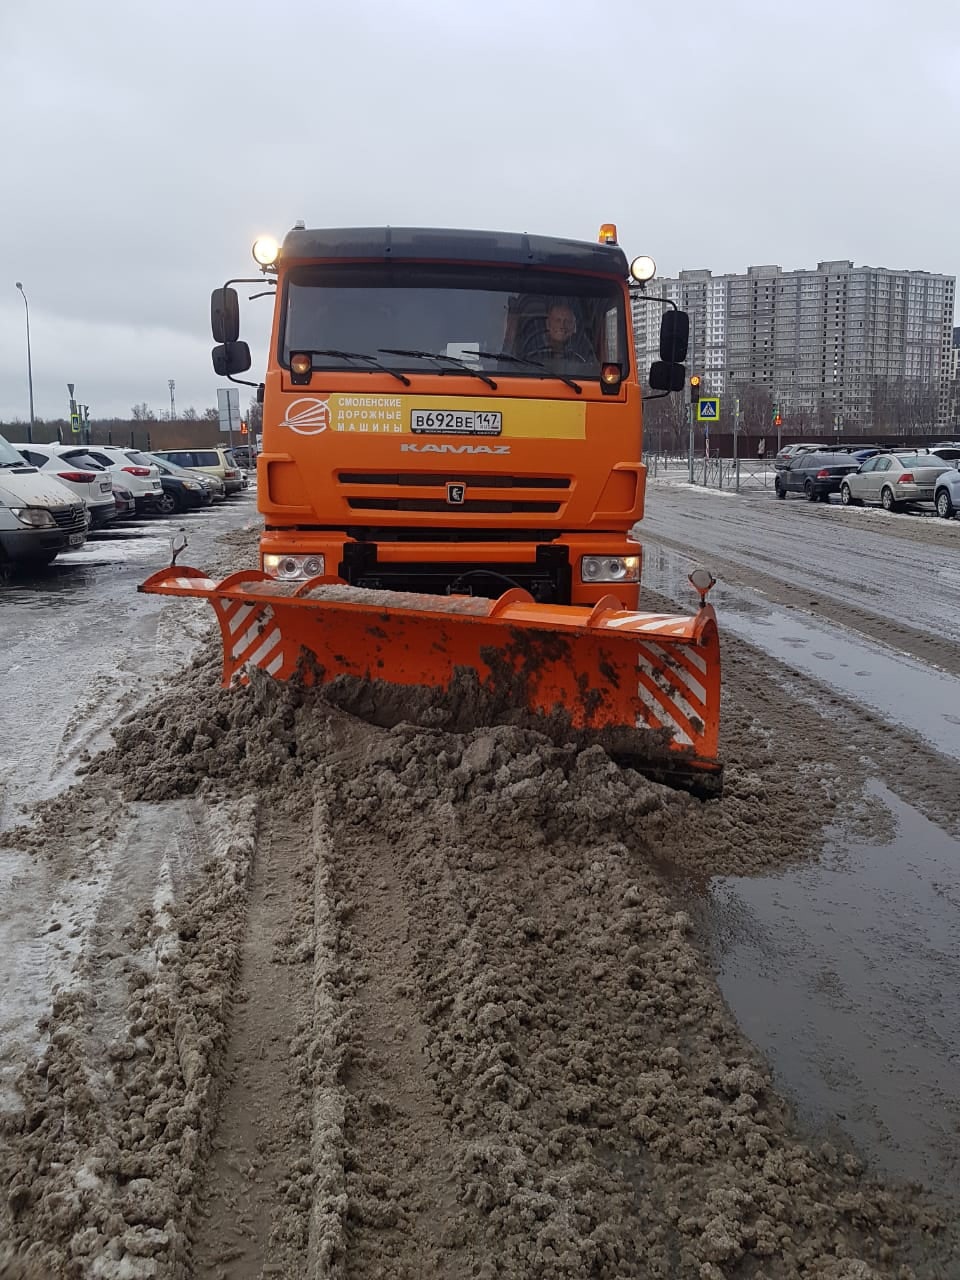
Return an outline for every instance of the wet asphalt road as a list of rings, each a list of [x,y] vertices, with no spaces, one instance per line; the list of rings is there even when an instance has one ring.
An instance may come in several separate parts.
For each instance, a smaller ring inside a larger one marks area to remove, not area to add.
[[[774,732],[798,735],[815,761],[818,734],[852,753],[866,778],[860,829],[828,826],[823,856],[776,875],[710,881],[703,923],[722,991],[746,1031],[769,1059],[783,1089],[818,1132],[848,1137],[878,1170],[895,1178],[916,1179],[958,1197],[960,1186],[960,805],[960,521],[777,499],[759,486],[735,496],[659,481],[650,486],[642,533],[645,586],[689,609],[692,595],[685,577],[694,564],[705,564],[719,580],[710,599],[717,609],[723,649],[757,653],[757,682],[765,682]],[[805,803],[802,783],[789,806],[777,812],[758,811],[755,819],[781,834],[790,830],[791,808]]]
[[[84,548],[60,555],[49,568],[31,573],[18,573],[0,586],[0,666],[4,673],[4,696],[0,701],[0,828],[16,822],[25,803],[53,794],[70,781],[83,753],[108,745],[110,725],[144,700],[164,674],[177,669],[189,656],[208,619],[200,602],[170,602],[137,593],[137,584],[170,561],[172,536],[183,527],[190,543],[178,562],[205,565],[225,532],[257,520],[254,491],[248,490],[202,511],[169,518],[151,516],[116,522],[90,535]]]

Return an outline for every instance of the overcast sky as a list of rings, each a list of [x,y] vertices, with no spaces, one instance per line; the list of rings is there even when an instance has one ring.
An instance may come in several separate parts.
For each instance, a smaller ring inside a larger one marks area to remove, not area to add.
[[[175,378],[177,409],[215,405],[217,382],[210,365],[209,292],[229,276],[251,274],[250,244],[261,231],[281,235],[299,218],[314,226],[390,224],[492,228],[594,239],[601,221],[615,221],[627,256],[651,253],[664,276],[694,266],[736,272],[759,262],[810,268],[823,259],[959,274],[957,129],[960,118],[960,4],[955,0],[806,0],[800,5],[757,0],[575,3],[570,0],[230,0],[126,0],[8,0],[0,5],[0,131],[4,177],[0,192],[0,419],[28,418],[25,310],[16,280],[29,298],[37,418],[64,415],[69,380],[94,417],[123,416],[144,400],[160,415],[169,408],[168,379]],[[266,301],[244,304],[243,323],[260,375]]]

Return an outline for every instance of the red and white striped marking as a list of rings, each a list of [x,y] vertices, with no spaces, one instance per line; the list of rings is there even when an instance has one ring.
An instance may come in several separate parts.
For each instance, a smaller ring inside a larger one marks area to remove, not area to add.
[[[283,637],[270,605],[255,605],[230,599],[214,598],[212,602],[221,622],[224,640],[225,659],[229,668],[228,675],[234,675],[244,666],[251,665],[264,670],[271,675],[276,675],[284,665]]]
[[[637,724],[670,728],[678,745],[692,746],[701,735],[707,716],[706,660],[693,648],[645,643],[637,647],[638,698],[645,709],[645,718]]]

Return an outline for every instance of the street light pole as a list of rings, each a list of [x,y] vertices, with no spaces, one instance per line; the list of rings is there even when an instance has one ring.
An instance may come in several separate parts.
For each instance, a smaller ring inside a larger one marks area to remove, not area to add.
[[[22,282],[16,282],[16,289],[21,292],[25,306],[26,316],[26,327],[28,370],[29,404],[30,418],[28,430],[28,442],[32,443],[35,418],[33,392],[31,343],[30,336],[29,308],[27,297],[23,288]]]

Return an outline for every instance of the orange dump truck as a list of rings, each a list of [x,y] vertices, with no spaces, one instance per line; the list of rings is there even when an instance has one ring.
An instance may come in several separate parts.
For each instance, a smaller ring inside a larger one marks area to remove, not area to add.
[[[716,776],[719,669],[715,620],[708,604],[692,617],[638,612],[642,551],[630,533],[643,514],[642,379],[665,394],[684,385],[687,317],[674,310],[664,314],[660,359],[651,370],[638,370],[631,326],[630,287],[653,274],[649,258],[629,264],[609,224],[596,243],[514,233],[410,228],[308,229],[299,223],[281,242],[260,240],[253,247],[262,278],[231,281],[211,297],[216,373],[257,388],[263,415],[257,503],[265,521],[258,571],[220,585],[182,570],[147,588],[211,596],[224,629],[226,679],[235,678],[252,662],[282,677],[306,649],[329,679],[344,673],[448,690],[456,673],[469,669],[487,687],[504,677],[490,653],[510,650],[510,698],[547,717],[561,709],[576,730],[654,729],[701,778]],[[248,344],[240,340],[238,283],[276,294],[264,382],[240,378],[252,365]],[[536,661],[519,653],[532,635],[539,639]]]

